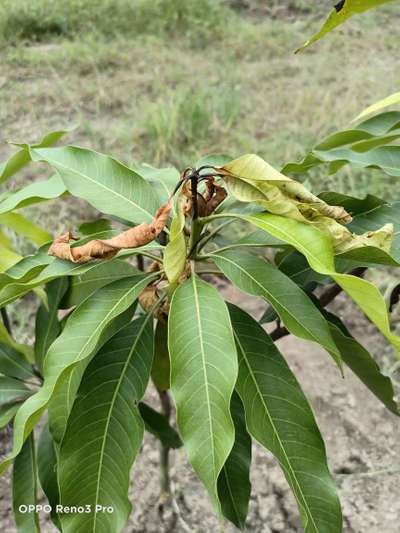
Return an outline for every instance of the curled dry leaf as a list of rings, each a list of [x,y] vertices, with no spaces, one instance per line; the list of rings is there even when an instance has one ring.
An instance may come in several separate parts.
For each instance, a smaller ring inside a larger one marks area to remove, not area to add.
[[[138,299],[140,304],[142,308],[145,312],[149,312],[159,301],[160,297],[158,293],[156,284],[153,284],[146,287],[141,294]],[[169,304],[166,300],[162,305],[158,307],[155,313],[156,318],[162,322],[166,322],[168,317],[169,309]]]
[[[76,263],[83,263],[98,259],[109,259],[113,257],[122,249],[138,248],[147,244],[154,240],[160,233],[166,225],[172,205],[172,201],[170,201],[159,208],[153,220],[150,224],[144,223],[123,232],[117,236],[110,239],[102,240],[93,240],[81,246],[71,248],[70,241],[78,239],[69,232],[55,239],[50,248],[48,254],[62,259]]]
[[[213,178],[206,181],[206,190],[204,194],[197,193],[198,213],[201,218],[212,214],[223,201],[226,198],[227,194],[226,190],[214,182]],[[192,198],[191,183],[190,181],[186,181],[181,190],[181,198],[184,198],[183,209],[185,216],[190,216],[192,213]]]

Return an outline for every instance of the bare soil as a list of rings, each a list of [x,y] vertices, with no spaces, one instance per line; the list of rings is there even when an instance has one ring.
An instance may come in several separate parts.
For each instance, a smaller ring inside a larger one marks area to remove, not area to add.
[[[329,356],[317,346],[291,337],[279,340],[279,346],[299,380],[313,408],[326,444],[331,470],[337,481],[343,507],[345,533],[395,533],[399,532],[400,507],[399,488],[400,476],[400,426],[397,418],[388,412],[349,371],[343,380]],[[131,499],[134,508],[124,533],[177,532],[212,533],[221,530],[204,489],[193,473],[182,450],[171,452],[173,490],[175,495],[174,509],[179,511],[179,517],[167,507],[160,513],[158,474],[158,444],[152,436],[146,435],[141,453],[132,472]],[[281,471],[272,456],[256,444],[253,451],[252,480],[253,488],[247,530],[259,533],[293,533],[302,531],[296,505]],[[385,344],[364,318],[352,311],[353,332],[374,352],[378,360],[388,356]],[[8,475],[0,480],[0,524],[6,533],[15,533],[10,502],[10,481]],[[229,290],[226,295],[232,302],[246,303],[247,310],[257,316],[263,311],[258,301],[244,300],[243,295]],[[45,533],[55,532],[54,527],[42,516]],[[349,305],[343,297],[335,306],[339,311]],[[236,530],[227,524],[223,531],[230,533]],[[3,450],[8,436],[3,433],[2,442]],[[154,402],[154,394],[149,391],[149,400]]]

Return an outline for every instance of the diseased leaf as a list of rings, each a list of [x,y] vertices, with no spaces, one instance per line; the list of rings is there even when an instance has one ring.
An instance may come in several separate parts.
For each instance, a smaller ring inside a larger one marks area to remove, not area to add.
[[[52,508],[51,514],[51,518],[54,524],[61,530],[60,523],[56,510],[56,507],[59,503],[59,492],[57,476],[57,456],[55,444],[49,430],[48,425],[45,425],[39,437],[37,452],[38,461],[38,475],[41,487],[48,500],[48,501]]]
[[[240,529],[244,530],[247,514],[251,491],[250,473],[251,459],[251,451],[252,443],[246,427],[245,415],[243,405],[236,391],[231,398],[231,412],[235,427],[235,442],[230,454],[218,478],[218,493],[221,505],[223,515]]]
[[[156,239],[163,229],[167,222],[172,203],[169,202],[158,209],[151,223],[144,223],[127,230],[116,236],[105,240],[96,239],[79,246],[71,247],[70,240],[80,240],[69,232],[55,239],[49,249],[48,254],[74,263],[84,263],[98,259],[110,259],[123,249],[131,249],[143,247]]]
[[[234,443],[234,428],[230,413],[230,401],[237,375],[237,358],[228,311],[224,302],[214,288],[193,275],[191,278],[177,288],[172,299],[168,324],[169,328],[168,339],[171,364],[171,389],[177,409],[177,425],[189,459],[195,471],[204,484],[216,508],[220,509],[217,488],[218,477]]]
[[[5,162],[0,165],[0,183],[5,181],[31,161],[29,154],[25,148],[23,148],[14,154]],[[42,147],[47,147],[54,144],[70,130],[62,130],[51,132],[45,135],[39,143],[31,145],[33,147],[37,148]]]
[[[57,390],[81,361],[89,361],[102,341],[102,334],[113,320],[131,306],[145,286],[157,276],[155,274],[151,274],[119,280],[101,289],[81,304],[69,318],[63,332],[53,343],[47,353],[43,363],[44,369],[44,382],[42,388],[22,405],[15,418],[14,428],[13,451],[0,464],[0,473],[5,470],[12,460],[20,451],[24,441],[31,431]]]
[[[139,405],[139,411],[145,425],[145,429],[159,439],[163,446],[167,448],[176,449],[182,447],[182,442],[177,432],[171,426],[165,416],[153,409],[142,401]]]
[[[61,179],[57,174],[49,179],[44,181],[35,182],[15,191],[10,192],[5,195],[0,197],[0,214],[5,213],[45,201],[57,198],[64,194],[66,189]]]
[[[26,360],[15,348],[6,345],[0,342],[0,373],[6,376],[11,377],[17,378],[22,380],[31,378],[34,374],[33,375],[32,367],[28,364]]]
[[[217,252],[212,254],[213,260],[232,283],[245,292],[262,298],[272,305],[289,331],[298,337],[318,343],[329,352],[341,369],[342,367],[340,354],[331,335],[328,324],[323,316],[304,291],[282,272],[263,259],[233,251]]]
[[[18,533],[40,533],[38,516],[38,512],[22,512],[18,509],[22,506],[37,505],[37,469],[34,439],[32,433],[25,442],[20,452],[14,461],[13,476],[13,510]]]
[[[320,30],[304,43],[300,48],[296,50],[296,53],[304,51],[309,46],[313,43],[319,40],[338,26],[342,24],[355,15],[380,6],[394,0],[340,0],[336,5],[323,25]]]
[[[164,391],[170,389],[170,361],[168,349],[168,324],[160,320],[158,320],[155,331],[155,350],[153,363],[151,373],[152,380],[159,391]]]
[[[298,382],[278,350],[268,335],[256,321],[246,313],[233,305],[229,305],[230,313],[238,351],[239,363],[239,373],[236,387],[244,406],[248,431],[262,446],[271,451],[278,461],[293,492],[299,507],[305,533],[340,533],[342,529],[342,518],[339,500],[334,483],[328,469],[324,444],[311,409]]]
[[[153,315],[147,315],[136,320],[118,333],[100,350],[86,369],[79,391],[70,416],[60,450],[59,471],[60,500],[62,505],[68,506],[91,505],[91,512],[64,514],[60,516],[63,531],[67,533],[105,531],[121,531],[128,517],[131,507],[127,496],[129,484],[130,468],[139,450],[143,436],[143,423],[138,410],[138,403],[144,394],[149,379],[153,353]],[[112,506],[114,511],[110,513],[94,512],[97,505]]]
[[[64,277],[52,281],[46,286],[47,302],[47,307],[42,303],[39,308],[36,315],[35,332],[35,361],[40,371],[43,372],[43,362],[46,354],[49,348],[61,331],[61,325],[58,319],[58,311],[60,302],[68,288],[68,278]]]
[[[87,201],[101,212],[116,216],[137,224],[144,222],[150,223],[158,207],[157,198],[150,185],[138,174],[121,163],[110,157],[87,149],[72,146],[59,148],[37,148],[27,147],[33,161],[46,161],[53,169],[57,171],[64,183],[67,190],[73,195]]]

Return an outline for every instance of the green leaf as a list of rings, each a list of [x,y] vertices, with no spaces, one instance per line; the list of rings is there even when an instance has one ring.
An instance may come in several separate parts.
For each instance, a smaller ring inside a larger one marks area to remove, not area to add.
[[[17,531],[23,533],[36,533],[40,531],[38,517],[38,513],[30,511],[24,513],[19,510],[20,506],[37,505],[37,468],[35,452],[35,447],[33,433],[28,438],[14,462],[13,475],[13,508]]]
[[[220,253],[213,253],[212,258],[225,275],[240,289],[249,294],[261,297],[272,305],[289,331],[298,337],[318,343],[328,351],[341,369],[341,357],[332,337],[326,320],[304,291],[282,272],[263,259],[250,255],[245,255],[232,250]]]
[[[155,168],[147,164],[137,164],[133,166],[133,170],[148,181],[147,182],[151,184],[152,188],[156,190],[160,204],[166,203],[172,194],[180,178],[180,173],[175,167]]]
[[[156,387],[160,391],[164,391],[170,389],[170,362],[168,348],[168,327],[165,322],[158,320],[155,331],[155,350],[153,364],[151,373],[152,379]]]
[[[26,345],[21,344],[15,341],[9,334],[2,321],[0,321],[0,342],[3,344],[20,353],[23,354],[27,361],[33,362],[33,352],[31,347]]]
[[[51,234],[43,230],[38,226],[31,222],[21,215],[14,213],[8,212],[0,215],[0,223],[5,225],[11,229],[16,233],[25,237],[40,246],[51,240],[52,238]]]
[[[107,285],[112,282],[122,278],[131,276],[139,273],[135,267],[124,260],[116,259],[111,262],[101,262],[96,264],[95,267],[83,273],[71,278],[69,288],[61,303],[61,308],[69,308],[78,305],[97,290],[102,287]]]
[[[57,476],[57,456],[55,444],[49,430],[48,425],[45,425],[41,433],[39,438],[37,451],[38,475],[41,487],[48,501],[52,508],[51,515],[52,520],[57,527],[61,530],[59,519],[56,510],[56,505],[59,504],[59,492]]]
[[[349,332],[342,322],[335,316],[325,311],[324,314],[330,322],[330,327],[332,335],[345,363],[354,373],[381,402],[393,413],[397,415],[400,414],[398,406],[394,399],[395,393],[391,379],[383,374],[378,365],[370,354]]]
[[[17,379],[6,376],[0,376],[0,404],[8,403],[12,402],[21,401],[29,397],[33,392],[21,381]]]
[[[218,477],[234,443],[234,428],[230,413],[230,401],[237,375],[237,358],[228,311],[217,290],[194,276],[178,287],[173,296],[170,310],[168,339],[171,364],[171,389],[177,409],[177,425],[190,461],[195,471],[206,487],[215,506],[220,509],[217,488]]]
[[[400,92],[397,92],[375,103],[368,107],[359,114],[353,121],[357,121],[364,118],[369,115],[377,112],[389,106],[400,103]]]
[[[5,376],[17,378],[22,380],[31,378],[34,374],[33,375],[32,367],[28,364],[26,360],[15,348],[6,345],[0,342],[0,373],[5,375]]]
[[[36,182],[28,185],[16,191],[13,191],[0,198],[0,214],[5,213],[45,201],[57,198],[64,194],[66,189],[60,177],[56,175],[47,180]]]
[[[157,437],[165,448],[169,448],[176,449],[182,447],[182,442],[177,432],[173,429],[164,415],[158,412],[146,404],[142,402],[139,405],[140,414],[144,422],[146,431],[147,431]]]
[[[294,220],[279,216],[266,214],[251,216],[241,216],[240,218],[287,242],[305,256],[312,269],[321,274],[329,276],[346,292],[398,351],[400,350],[400,338],[391,331],[386,305],[384,300],[378,288],[366,280],[347,274],[340,274],[335,270],[333,250],[330,239],[315,227]]]
[[[170,229],[169,242],[166,247],[164,253],[164,267],[170,286],[170,290],[172,290],[176,287],[177,283],[185,268],[187,251],[186,248],[186,241],[184,233],[185,219],[181,204],[178,202],[177,212],[172,221]]]
[[[218,478],[218,493],[221,504],[223,515],[240,529],[244,530],[247,514],[251,491],[250,473],[251,459],[251,450],[252,442],[246,428],[245,414],[243,405],[237,393],[234,393],[231,400],[231,412],[235,427],[235,442],[230,454]]]
[[[131,507],[127,496],[129,484],[130,469],[139,450],[143,436],[143,422],[138,411],[138,403],[144,394],[149,379],[153,353],[153,315],[146,315],[134,321],[112,338],[94,358],[86,370],[80,387],[78,396],[72,410],[60,449],[59,472],[60,500],[62,505],[91,505],[92,512],[82,514],[64,514],[60,517],[64,532],[121,531],[128,517]],[[114,507],[114,513],[94,512],[97,505]]]
[[[71,147],[37,149],[33,147],[28,148],[33,160],[47,162],[53,169],[57,171],[64,183],[66,188],[72,195],[84,199],[101,212],[116,216],[134,223],[150,222],[158,207],[158,200],[150,185],[138,174],[121,163],[110,157],[87,149],[69,146]]]
[[[23,167],[31,161],[29,154],[26,149],[23,148],[14,154],[4,163],[0,164],[0,183],[5,181]],[[37,148],[42,147],[47,147],[54,144],[70,130],[62,130],[51,132],[45,135],[39,143],[31,145],[33,147]]]
[[[153,274],[123,279],[104,287],[82,303],[70,316],[62,333],[53,343],[47,353],[43,364],[44,368],[44,382],[42,388],[22,405],[15,418],[13,448],[12,452],[0,464],[0,473],[5,470],[12,460],[20,451],[24,441],[40,418],[47,405],[62,384],[81,361],[88,362],[101,342],[103,333],[112,321],[132,305],[146,285],[157,276]]]
[[[275,456],[281,467],[297,501],[306,533],[340,533],[342,529],[342,519],[339,501],[334,483],[328,469],[324,444],[312,412],[299,384],[282,356],[268,335],[256,321],[242,310],[230,304],[229,308],[238,351],[239,363],[239,375],[236,387],[244,406],[248,431],[258,442]]]
[[[306,41],[301,47],[296,50],[296,53],[301,52],[313,43],[319,40],[338,26],[342,24],[355,15],[380,6],[394,0],[341,0],[336,5],[319,31]]]
[[[46,287],[47,300],[48,305],[41,304],[36,315],[35,332],[35,361],[40,371],[43,372],[43,362],[46,354],[49,348],[61,331],[61,325],[58,319],[58,311],[60,302],[68,287],[68,278],[63,277],[55,280],[49,283]]]
[[[23,258],[7,247],[0,243],[0,274],[13,266]]]
[[[4,428],[13,419],[21,404],[21,402],[9,402],[11,403],[6,403],[1,405],[0,408],[0,429]]]

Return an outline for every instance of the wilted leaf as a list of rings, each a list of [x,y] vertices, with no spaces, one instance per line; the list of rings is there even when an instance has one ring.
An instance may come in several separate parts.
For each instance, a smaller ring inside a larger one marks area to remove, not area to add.
[[[193,276],[177,288],[172,299],[169,320],[169,349],[171,364],[171,389],[177,409],[177,420],[178,428],[190,461],[197,474],[204,484],[215,506],[220,509],[217,488],[218,477],[234,443],[234,428],[230,413],[230,401],[237,375],[237,358],[228,311],[224,302],[215,288]]]
[[[233,305],[229,305],[230,313],[238,351],[239,363],[239,373],[236,387],[244,406],[248,431],[262,446],[271,451],[278,461],[292,490],[298,504],[304,528],[306,533],[340,533],[342,529],[342,519],[340,505],[335,486],[328,469],[324,444],[312,412],[299,384],[282,356],[268,335],[258,323],[249,315]]]
[[[128,517],[131,507],[127,496],[129,484],[130,468],[139,450],[143,436],[143,422],[139,413],[138,404],[144,394],[149,379],[153,353],[153,315],[149,315],[139,318],[122,330],[107,343],[94,358],[85,371],[78,395],[69,418],[65,435],[61,445],[59,466],[60,503],[67,506],[89,504],[92,512],[64,514],[60,517],[64,533],[74,533],[80,530],[88,533],[98,531],[120,532]],[[113,506],[113,513],[105,513],[95,512],[96,505]]]

